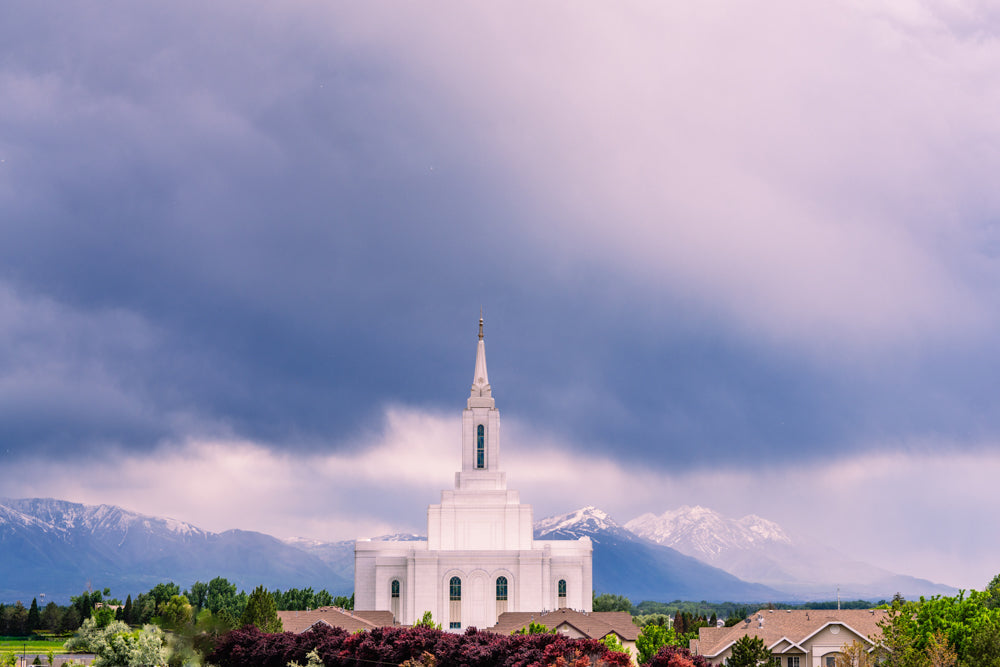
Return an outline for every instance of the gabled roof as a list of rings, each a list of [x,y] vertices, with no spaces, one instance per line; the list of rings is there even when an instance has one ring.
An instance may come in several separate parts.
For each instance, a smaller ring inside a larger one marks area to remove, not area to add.
[[[333,627],[339,627],[351,633],[362,630],[394,625],[394,618],[392,613],[388,611],[357,611],[345,610],[339,607],[327,606],[307,611],[277,611],[284,630],[300,634],[318,623],[324,623]]]
[[[627,612],[581,612],[569,609],[561,609],[548,612],[508,612],[501,614],[495,626],[486,630],[500,634],[508,634],[526,627],[533,621],[541,624],[550,629],[556,629],[564,625],[570,626],[586,637],[600,639],[612,633],[627,641],[636,641],[640,630],[632,621],[631,615]]]
[[[848,629],[852,635],[845,635],[845,644],[854,641],[854,636],[866,639],[881,632],[878,623],[886,617],[886,610],[760,610],[752,615],[749,623],[743,622],[728,628],[700,628],[698,640],[692,640],[692,647],[696,653],[710,657],[718,656],[743,636],[760,637],[769,649],[774,649],[784,640],[789,644],[780,649],[781,654],[798,649],[804,651],[803,644],[827,627],[837,625]]]

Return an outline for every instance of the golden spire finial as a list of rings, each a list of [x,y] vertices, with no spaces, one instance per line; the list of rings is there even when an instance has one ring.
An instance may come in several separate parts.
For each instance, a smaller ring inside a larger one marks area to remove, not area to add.
[[[482,340],[484,336],[483,335],[483,325],[484,321],[483,316],[483,309],[481,305],[481,309],[479,321],[479,339]]]

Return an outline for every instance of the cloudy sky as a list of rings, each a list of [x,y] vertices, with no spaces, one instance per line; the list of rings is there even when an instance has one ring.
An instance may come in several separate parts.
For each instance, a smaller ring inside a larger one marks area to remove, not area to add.
[[[510,481],[540,517],[596,504],[621,521],[694,503],[737,517],[754,512],[809,538],[900,573],[979,590],[1000,570],[1000,65],[1000,12],[987,2],[703,2],[383,3],[285,2],[55,3],[5,2],[0,17],[0,497],[48,496],[169,516],[213,530],[240,528],[333,540],[424,528],[425,510],[459,468],[459,418],[471,384],[479,309],[485,307],[489,376],[503,417],[503,454]]]

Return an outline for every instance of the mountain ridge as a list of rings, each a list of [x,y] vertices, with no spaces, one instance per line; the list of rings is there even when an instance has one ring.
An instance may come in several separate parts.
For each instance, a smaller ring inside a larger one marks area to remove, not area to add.
[[[648,539],[704,561],[743,579],[755,581],[784,590],[801,599],[832,599],[836,594],[859,599],[886,599],[898,592],[909,598],[934,595],[955,595],[957,588],[906,575],[897,574],[847,556],[832,547],[791,534],[776,523],[752,514],[736,519],[724,516],[716,511],[695,505],[668,510],[661,515],[646,513],[626,522],[626,528]]]

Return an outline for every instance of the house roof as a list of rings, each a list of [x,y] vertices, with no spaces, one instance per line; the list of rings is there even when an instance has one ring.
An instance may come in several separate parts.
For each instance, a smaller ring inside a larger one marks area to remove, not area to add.
[[[625,641],[636,641],[640,630],[632,621],[631,615],[627,612],[581,612],[569,609],[560,609],[548,612],[508,612],[501,614],[496,625],[486,630],[499,634],[510,634],[527,626],[533,621],[541,624],[550,629],[556,629],[564,625],[569,625],[587,637],[599,639],[613,633]]]
[[[394,625],[393,614],[388,611],[357,611],[345,610],[339,607],[327,606],[307,611],[277,611],[278,617],[282,620],[283,629],[298,634],[304,632],[317,623],[325,623],[333,627],[338,627],[352,633],[361,630]]]
[[[804,650],[802,644],[828,626],[837,625],[847,628],[859,637],[867,639],[881,632],[878,623],[886,617],[886,610],[759,610],[750,617],[750,622],[741,622],[731,627],[704,627],[699,629],[699,637],[691,642],[692,652],[711,657],[717,656],[743,636],[760,637],[768,648],[781,652],[795,652]],[[851,636],[845,636],[845,642],[855,641]]]

